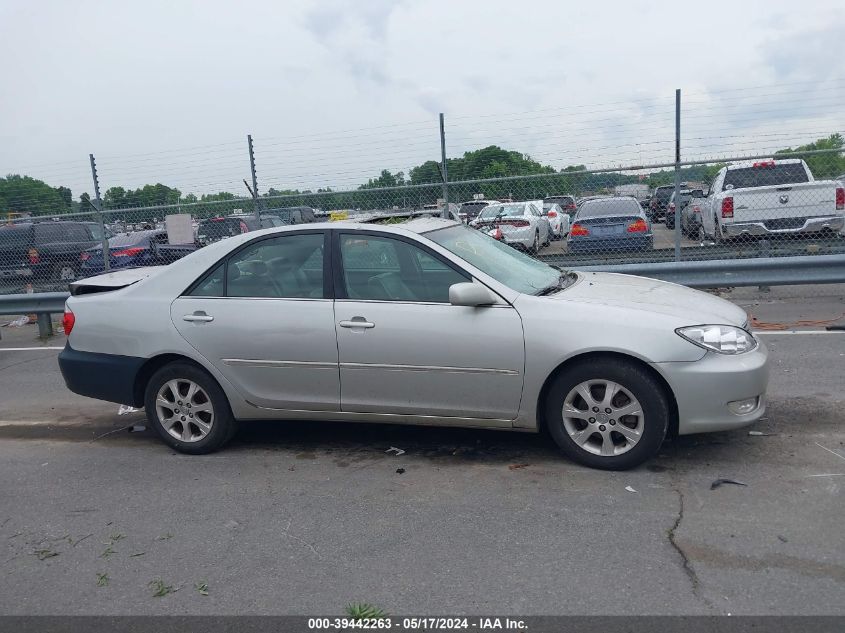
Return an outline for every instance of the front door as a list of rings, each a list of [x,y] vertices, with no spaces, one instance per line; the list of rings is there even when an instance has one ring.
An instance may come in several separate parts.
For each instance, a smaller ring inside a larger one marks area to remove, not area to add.
[[[509,305],[482,307],[452,306],[447,298],[451,284],[471,281],[470,276],[410,238],[354,232],[338,233],[335,245],[341,257],[336,282],[335,314],[341,385],[341,410],[347,412],[395,414],[483,419],[479,424],[509,426],[518,413],[523,384],[524,354],[522,322],[517,312]]]
[[[180,334],[227,378],[247,400],[261,407],[295,410],[335,411],[339,410],[339,386],[333,303],[324,290],[324,232],[312,231],[262,239],[251,243],[232,254],[171,306],[172,320]]]

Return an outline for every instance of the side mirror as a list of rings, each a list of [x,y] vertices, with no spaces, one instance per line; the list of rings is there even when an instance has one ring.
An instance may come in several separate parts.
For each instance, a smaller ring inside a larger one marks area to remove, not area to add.
[[[452,305],[474,307],[497,304],[497,296],[491,291],[483,285],[469,282],[453,284],[449,289],[449,300]]]

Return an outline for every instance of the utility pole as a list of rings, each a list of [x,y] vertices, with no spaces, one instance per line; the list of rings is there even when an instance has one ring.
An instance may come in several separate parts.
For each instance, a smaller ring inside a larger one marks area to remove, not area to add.
[[[681,220],[680,187],[681,135],[681,116],[680,112],[681,106],[681,90],[677,88],[675,103],[675,169],[674,192],[675,218],[674,234],[675,250],[675,261],[681,261]]]
[[[256,220],[260,221],[260,215],[258,195],[258,189],[254,153],[253,140],[251,134],[248,134],[248,147],[251,173],[252,183],[252,193],[254,201],[254,212]]]
[[[441,155],[442,160],[441,167],[441,171],[443,198],[444,202],[441,215],[445,218],[449,217],[448,209],[449,207],[448,180],[447,164],[445,142],[444,114],[440,112],[439,116]]]
[[[94,187],[98,221],[102,238],[102,246],[104,266],[104,271],[107,272],[110,270],[110,255],[107,235],[106,234],[103,215],[103,208],[95,159],[93,154],[89,154],[90,163]]]

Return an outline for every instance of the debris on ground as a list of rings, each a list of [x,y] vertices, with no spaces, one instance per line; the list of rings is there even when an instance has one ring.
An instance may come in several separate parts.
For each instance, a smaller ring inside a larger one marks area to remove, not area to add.
[[[139,557],[145,555],[145,552],[137,552],[129,555],[129,557]]]
[[[147,430],[145,425],[133,425],[128,428],[128,432],[131,433],[143,432]]]
[[[398,456],[404,455],[405,451],[396,447],[391,446],[391,447],[386,450],[385,453],[394,453]]]
[[[748,435],[751,436],[772,436],[777,434],[758,431],[748,431]]]
[[[22,316],[9,322],[5,324],[5,326],[14,328],[23,326],[29,324],[29,318],[26,316]]]
[[[41,562],[49,558],[54,557],[59,555],[59,552],[56,551],[49,548],[42,549],[37,549],[33,552]]]
[[[518,463],[516,464],[512,464],[508,466],[509,470],[513,470],[522,469],[527,467],[531,465],[527,463]]]
[[[103,587],[108,586],[109,582],[109,577],[107,573],[97,573],[97,578],[96,585],[99,587]]]
[[[784,543],[788,542],[788,539],[785,537],[781,535],[777,535],[777,537],[780,541]]]
[[[632,493],[637,493],[637,489],[636,491],[632,486],[629,485],[625,487],[625,490]]]
[[[400,467],[401,468],[397,468],[395,472],[398,474],[403,474],[406,472],[405,469]]]
[[[725,484],[728,484],[742,486],[747,486],[748,484],[736,480],[730,479],[721,478],[713,481],[711,485],[710,489],[713,490]]]
[[[208,585],[206,581],[200,581],[194,585],[198,593],[203,596],[209,596],[208,589]]]
[[[178,590],[178,586],[176,589],[171,585],[166,585],[162,579],[156,579],[147,584],[153,592],[153,597],[162,597],[174,592]]]
[[[118,410],[118,415],[123,415],[137,412],[141,411],[141,409],[126,405],[121,404]]]
[[[102,558],[107,558],[112,555],[116,553],[116,551],[110,546],[112,545],[108,545],[108,547],[104,550],[100,556]]]

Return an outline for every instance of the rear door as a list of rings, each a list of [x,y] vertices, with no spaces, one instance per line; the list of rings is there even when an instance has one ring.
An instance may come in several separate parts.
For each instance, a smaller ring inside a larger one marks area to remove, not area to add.
[[[510,427],[520,405],[524,364],[524,345],[521,318],[511,305],[480,307],[452,306],[448,300],[450,285],[470,281],[471,277],[413,239],[389,234],[338,231],[335,243],[336,327],[341,379],[341,409],[346,412],[465,418],[459,423]]]
[[[261,407],[290,410],[338,411],[340,402],[337,341],[335,336],[334,317],[325,231],[304,231],[260,238],[241,247],[204,276],[171,305],[171,318],[179,333],[227,378],[247,400]]]

